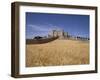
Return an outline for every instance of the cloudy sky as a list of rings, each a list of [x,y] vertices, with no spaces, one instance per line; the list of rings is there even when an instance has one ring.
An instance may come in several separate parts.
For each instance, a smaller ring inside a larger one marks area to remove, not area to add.
[[[89,37],[89,16],[87,15],[78,15],[62,14],[56,14],[40,13],[36,13],[26,12],[26,38],[33,38],[35,36],[44,36],[48,35],[49,32],[54,29],[63,29],[65,32],[69,32],[69,34],[76,36]]]

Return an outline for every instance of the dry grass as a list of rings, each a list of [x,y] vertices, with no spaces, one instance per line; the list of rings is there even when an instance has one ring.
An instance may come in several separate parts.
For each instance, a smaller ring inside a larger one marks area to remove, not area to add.
[[[50,66],[63,65],[67,65],[82,64],[89,64],[89,42],[85,42],[72,40],[56,40],[49,43],[41,44],[36,44],[28,45],[27,43],[26,48],[26,65],[27,67],[42,66]]]

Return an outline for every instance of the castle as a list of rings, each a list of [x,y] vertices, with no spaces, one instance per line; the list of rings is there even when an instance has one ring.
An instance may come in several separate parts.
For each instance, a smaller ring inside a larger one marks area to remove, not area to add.
[[[69,36],[68,32],[64,32],[64,30],[52,30],[51,33],[50,32],[48,36],[51,37],[58,37],[60,39],[64,39],[68,37]]]
[[[81,40],[89,40],[89,38],[77,36],[73,36],[68,33],[69,32],[64,32],[64,30],[55,29],[57,30],[52,30],[48,35],[48,37],[58,37],[58,39],[68,39]]]

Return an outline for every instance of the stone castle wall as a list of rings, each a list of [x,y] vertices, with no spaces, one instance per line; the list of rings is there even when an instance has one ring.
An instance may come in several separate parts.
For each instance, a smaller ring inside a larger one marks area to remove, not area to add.
[[[67,31],[66,33],[62,30],[52,30],[52,31],[49,36],[54,37],[59,37],[59,39],[63,39],[68,36],[68,35]]]
[[[78,36],[73,36],[69,35],[69,33],[68,32],[64,32],[64,30],[52,30],[50,34],[47,36],[52,37],[58,37],[58,39],[68,39],[81,40],[89,40],[89,38],[82,37]]]

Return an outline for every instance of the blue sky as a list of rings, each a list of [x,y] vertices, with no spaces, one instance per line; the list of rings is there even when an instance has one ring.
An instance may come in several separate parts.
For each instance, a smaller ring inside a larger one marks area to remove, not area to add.
[[[89,15],[79,15],[63,14],[58,14],[42,13],[36,13],[26,12],[26,38],[33,38],[35,36],[44,36],[48,35],[49,32],[54,29],[62,29],[66,32],[67,32],[71,35],[75,36],[88,37],[89,37]]]

